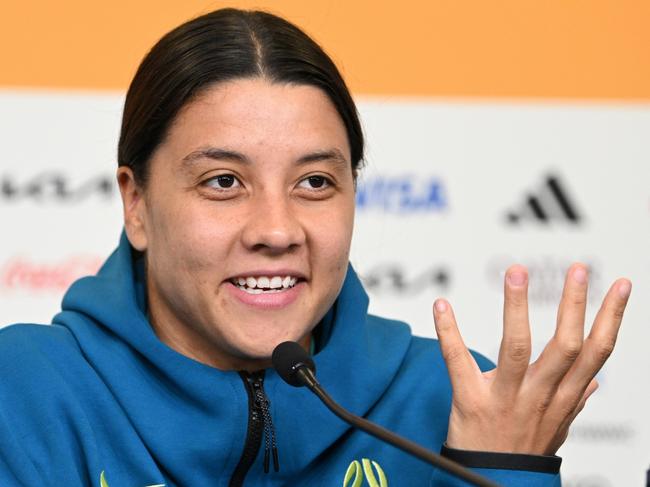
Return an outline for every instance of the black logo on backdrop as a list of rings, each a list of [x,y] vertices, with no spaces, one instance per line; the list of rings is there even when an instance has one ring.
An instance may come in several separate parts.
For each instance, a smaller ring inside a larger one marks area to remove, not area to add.
[[[111,199],[115,192],[114,176],[102,175],[93,176],[79,181],[78,179],[73,182],[70,178],[61,172],[55,171],[47,171],[22,181],[14,177],[5,175],[0,178],[0,200],[7,202],[16,202],[26,200],[42,203],[61,202],[77,202],[95,196],[104,199]]]
[[[398,264],[380,264],[363,273],[361,278],[366,288],[370,292],[392,294],[418,294],[431,288],[435,288],[445,290],[450,286],[451,279],[449,270],[444,266],[431,266],[419,272],[410,272]]]
[[[549,175],[537,189],[525,195],[524,200],[518,207],[507,213],[507,221],[513,225],[519,225],[526,221],[543,224],[549,224],[553,222],[562,222],[573,225],[578,225],[584,220],[571,197],[566,186],[557,175]]]

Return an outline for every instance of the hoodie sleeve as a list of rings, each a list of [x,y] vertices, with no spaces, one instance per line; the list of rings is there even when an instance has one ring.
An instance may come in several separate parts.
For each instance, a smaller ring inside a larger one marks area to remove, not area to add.
[[[485,477],[501,485],[508,486],[514,486],[523,485],[553,487],[561,485],[559,472],[562,458],[555,456],[550,456],[471,451],[452,449],[443,444],[441,455],[460,464]],[[453,487],[471,485],[437,469],[433,476],[431,485]]]
[[[559,473],[544,473],[520,470],[513,470],[490,468],[471,468],[472,471],[494,482],[498,485],[505,487],[518,487],[522,486],[533,487],[561,487],[561,481]],[[470,487],[473,485],[438,469],[435,469],[430,482],[430,487]]]
[[[20,487],[41,485],[45,486],[49,483],[41,476],[11,429],[4,410],[0,410],[0,485],[3,487]]]

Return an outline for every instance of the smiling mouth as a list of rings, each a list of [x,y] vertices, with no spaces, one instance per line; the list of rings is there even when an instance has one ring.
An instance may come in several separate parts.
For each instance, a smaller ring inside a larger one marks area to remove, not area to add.
[[[277,293],[282,292],[294,287],[298,281],[298,278],[290,276],[263,276],[251,277],[237,277],[230,280],[230,282],[238,288],[250,294]]]

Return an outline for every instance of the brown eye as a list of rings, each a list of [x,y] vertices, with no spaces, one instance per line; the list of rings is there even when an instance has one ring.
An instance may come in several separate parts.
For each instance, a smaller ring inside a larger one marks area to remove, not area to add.
[[[299,186],[303,188],[310,189],[315,189],[317,190],[326,188],[331,185],[330,181],[325,177],[316,175],[308,177],[300,182]]]
[[[239,186],[239,182],[235,176],[230,174],[224,174],[212,178],[206,181],[206,185],[218,189],[228,189]]]
[[[318,176],[313,176],[308,178],[310,185],[314,188],[321,188],[325,183],[325,178]]]

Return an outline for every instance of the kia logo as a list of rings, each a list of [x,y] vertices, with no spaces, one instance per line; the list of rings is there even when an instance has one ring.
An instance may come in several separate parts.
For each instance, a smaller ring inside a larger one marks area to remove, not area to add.
[[[13,202],[27,200],[41,203],[60,202],[77,202],[95,196],[104,199],[111,199],[115,192],[114,176],[104,175],[98,175],[74,182],[59,171],[47,171],[20,182],[14,177],[5,175],[0,180],[0,199],[6,202]]]
[[[443,266],[432,266],[419,272],[410,273],[398,264],[381,264],[362,273],[362,279],[367,289],[371,292],[383,293],[406,294],[412,295],[420,293],[427,290],[432,287],[436,288],[447,289],[450,283],[450,274],[447,268]]]

